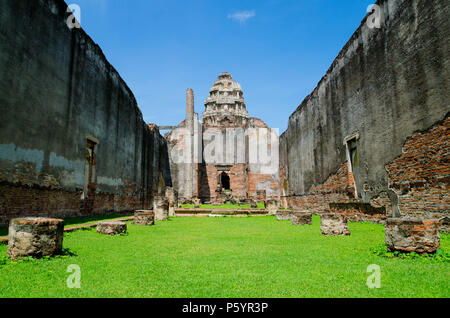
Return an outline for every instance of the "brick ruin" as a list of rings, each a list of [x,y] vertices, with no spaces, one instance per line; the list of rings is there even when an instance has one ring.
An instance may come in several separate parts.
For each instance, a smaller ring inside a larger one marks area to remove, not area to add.
[[[332,213],[345,215],[348,220],[384,223],[390,218],[448,219],[450,212],[450,123],[448,102],[449,96],[450,63],[449,52],[450,22],[448,18],[450,3],[422,0],[380,0],[376,2],[382,12],[382,23],[380,28],[371,28],[366,24],[367,16],[342,50],[318,85],[290,117],[288,128],[280,137],[280,181],[283,206],[319,214]]]
[[[449,63],[449,2],[421,0],[378,0],[384,22],[380,28],[370,28],[364,19],[312,93],[302,102],[289,119],[288,129],[280,136],[260,119],[249,116],[242,88],[228,73],[220,74],[210,90],[201,119],[195,111],[194,91],[187,89],[185,120],[162,137],[158,125],[145,123],[132,92],[98,47],[82,29],[69,29],[66,24],[68,6],[61,0],[7,0],[0,2],[0,108],[2,115],[0,130],[0,226],[17,217],[68,217],[155,209],[155,219],[164,219],[175,214],[175,205],[184,202],[221,204],[226,202],[267,203],[267,209],[281,219],[292,219],[292,211],[322,215],[330,219],[384,223],[391,218],[437,219],[448,231],[450,215],[450,172]],[[37,40],[28,20],[31,14],[41,29]],[[286,209],[291,211],[279,211],[279,203]],[[261,153],[271,160],[260,160]]]
[[[205,108],[200,122],[198,114],[194,110],[194,94],[191,88],[187,90],[186,119],[165,136],[168,143],[173,185],[181,202],[194,202],[198,200],[215,204],[221,204],[227,202],[241,202],[264,201],[269,198],[279,200],[278,152],[271,150],[278,148],[278,137],[275,132],[259,119],[250,117],[248,113],[240,84],[234,80],[229,73],[221,73],[210,90],[210,95],[205,101]],[[269,164],[252,161],[252,155],[256,152],[251,146],[257,138],[270,138],[268,143],[263,145],[264,149],[260,149],[256,151],[265,151],[275,157],[275,169]]]

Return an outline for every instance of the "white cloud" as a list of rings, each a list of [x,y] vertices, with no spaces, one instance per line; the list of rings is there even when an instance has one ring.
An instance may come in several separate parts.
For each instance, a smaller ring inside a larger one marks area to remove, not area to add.
[[[256,13],[255,10],[250,10],[252,11],[239,11],[228,15],[228,18],[231,19],[239,21],[241,24],[245,23],[247,20],[253,17],[255,17]]]

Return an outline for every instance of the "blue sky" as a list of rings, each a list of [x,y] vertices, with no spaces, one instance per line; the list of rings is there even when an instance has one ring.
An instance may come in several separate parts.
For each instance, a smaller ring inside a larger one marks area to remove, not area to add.
[[[248,110],[251,116],[260,118],[274,128],[279,128],[281,133],[286,129],[289,116],[315,87],[366,14],[366,7],[375,0],[226,0],[73,0],[66,3],[80,5],[82,27],[102,49],[110,63],[115,67],[134,93],[146,121],[162,125],[176,125],[184,119],[186,87],[194,88],[196,111],[201,114],[204,108],[203,103],[213,83],[221,72],[228,71],[242,86]]]

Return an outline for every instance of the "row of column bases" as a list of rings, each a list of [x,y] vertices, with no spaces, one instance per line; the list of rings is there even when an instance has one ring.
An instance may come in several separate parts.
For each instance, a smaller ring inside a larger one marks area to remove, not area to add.
[[[63,250],[64,221],[59,219],[39,218],[21,218],[11,220],[9,228],[8,247],[8,256],[13,260],[29,257],[39,258],[61,254]],[[388,219],[385,226],[385,242],[389,251],[414,252],[421,254],[426,253],[435,253],[440,247],[440,222],[436,220],[406,219]],[[346,215],[328,213],[320,215],[321,219],[321,230],[323,235],[350,235]],[[163,205],[153,211],[149,210],[134,211],[134,225],[152,226],[156,221],[169,220],[169,210]],[[97,233],[112,235],[127,233],[127,224],[119,221],[110,221],[97,223]],[[312,225],[312,213],[302,212],[295,212],[289,215],[277,213],[277,219],[291,219],[293,225]]]
[[[419,254],[430,253],[434,253],[440,249],[440,234],[441,224],[439,220],[426,220],[415,218],[389,218],[385,224],[385,242],[387,247],[390,252],[396,251],[406,253],[415,252]],[[323,235],[336,235],[348,236],[351,234],[348,226],[348,220],[346,216],[342,214],[332,213],[320,213],[321,223],[321,231]],[[294,212],[289,214],[283,213],[277,213],[277,220],[292,220],[292,224],[296,226],[301,225],[312,225],[312,213],[304,212]]]

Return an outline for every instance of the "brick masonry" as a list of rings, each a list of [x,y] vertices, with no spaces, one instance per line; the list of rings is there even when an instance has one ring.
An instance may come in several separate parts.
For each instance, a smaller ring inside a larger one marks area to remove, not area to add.
[[[346,236],[350,235],[350,231],[349,231],[347,218],[343,215],[330,213],[326,213],[321,215],[321,231],[323,235],[346,235]]]
[[[141,211],[135,211],[134,216],[134,224],[139,225],[150,226],[155,224],[155,215],[153,211],[143,210],[139,210]]]
[[[328,213],[330,203],[349,203],[355,201],[354,190],[354,184],[353,177],[348,168],[348,162],[345,162],[336,173],[330,176],[325,183],[311,187],[307,194],[301,195],[297,195],[293,194],[286,197],[289,205],[293,207],[293,209],[300,209],[303,211],[308,211],[316,213]]]
[[[386,209],[384,206],[380,207],[375,207],[370,204],[366,203],[356,202],[351,203],[329,203],[331,213],[339,214],[345,216],[349,221],[358,222],[363,222],[368,221],[374,223],[385,223],[388,216],[386,214]]]
[[[39,218],[18,218],[12,220],[9,227],[8,248],[7,254],[11,259],[15,260],[26,257],[40,258],[46,256],[53,256],[61,253],[63,246],[64,221],[59,219]]]
[[[123,222],[117,221],[109,221],[105,222],[102,222],[98,223],[96,231],[99,233],[109,235],[114,235],[125,234],[127,231],[127,224]]]
[[[329,205],[337,203],[365,203],[374,207],[386,209],[386,217],[397,216],[437,219],[450,214],[450,195],[449,106],[449,70],[448,38],[450,26],[447,12],[450,7],[449,2],[421,0],[378,0],[378,4],[383,12],[383,25],[380,29],[368,27],[366,17],[344,46],[318,84],[289,117],[288,128],[280,137],[280,175],[282,186],[287,185],[285,205],[319,214],[329,212]],[[348,206],[344,211],[354,213]],[[355,161],[348,168],[350,158]]]
[[[312,215],[311,213],[299,212],[296,212],[292,213],[292,224],[295,225],[312,225]]]
[[[414,218],[402,218],[392,219],[393,218],[387,220],[385,228],[385,235],[386,245],[389,251],[411,252],[424,253],[433,253],[440,248],[440,242],[439,221],[435,220],[426,220]]]
[[[63,0],[23,1],[5,0],[0,3],[0,40],[0,70],[0,103],[2,110],[2,123],[0,127],[0,224],[7,224],[11,218],[23,216],[64,217],[131,212],[137,209],[151,208],[152,196],[162,173],[166,185],[170,186],[171,181],[166,143],[155,125],[146,125],[133,93],[104,55],[100,47],[81,29],[67,29],[67,5]],[[30,28],[29,16],[40,29]]]
[[[277,210],[276,215],[277,220],[282,221],[287,220],[291,220],[293,215],[292,211],[278,211]],[[269,214],[273,214],[270,212],[269,210]]]
[[[399,207],[401,216],[427,218],[441,218],[446,216],[450,216],[450,119],[447,115],[447,118],[430,129],[423,132],[418,132],[406,140],[402,155],[386,166],[389,176],[389,187],[399,196]]]
[[[113,213],[122,214],[126,214],[150,205],[144,201],[138,196],[117,195],[102,193],[97,193],[88,200],[81,199],[82,194],[82,190],[74,192],[61,189],[55,189],[25,186],[1,184],[0,189],[0,225],[7,225],[10,219],[20,217],[56,217],[60,218],[86,216],[105,215]]]

